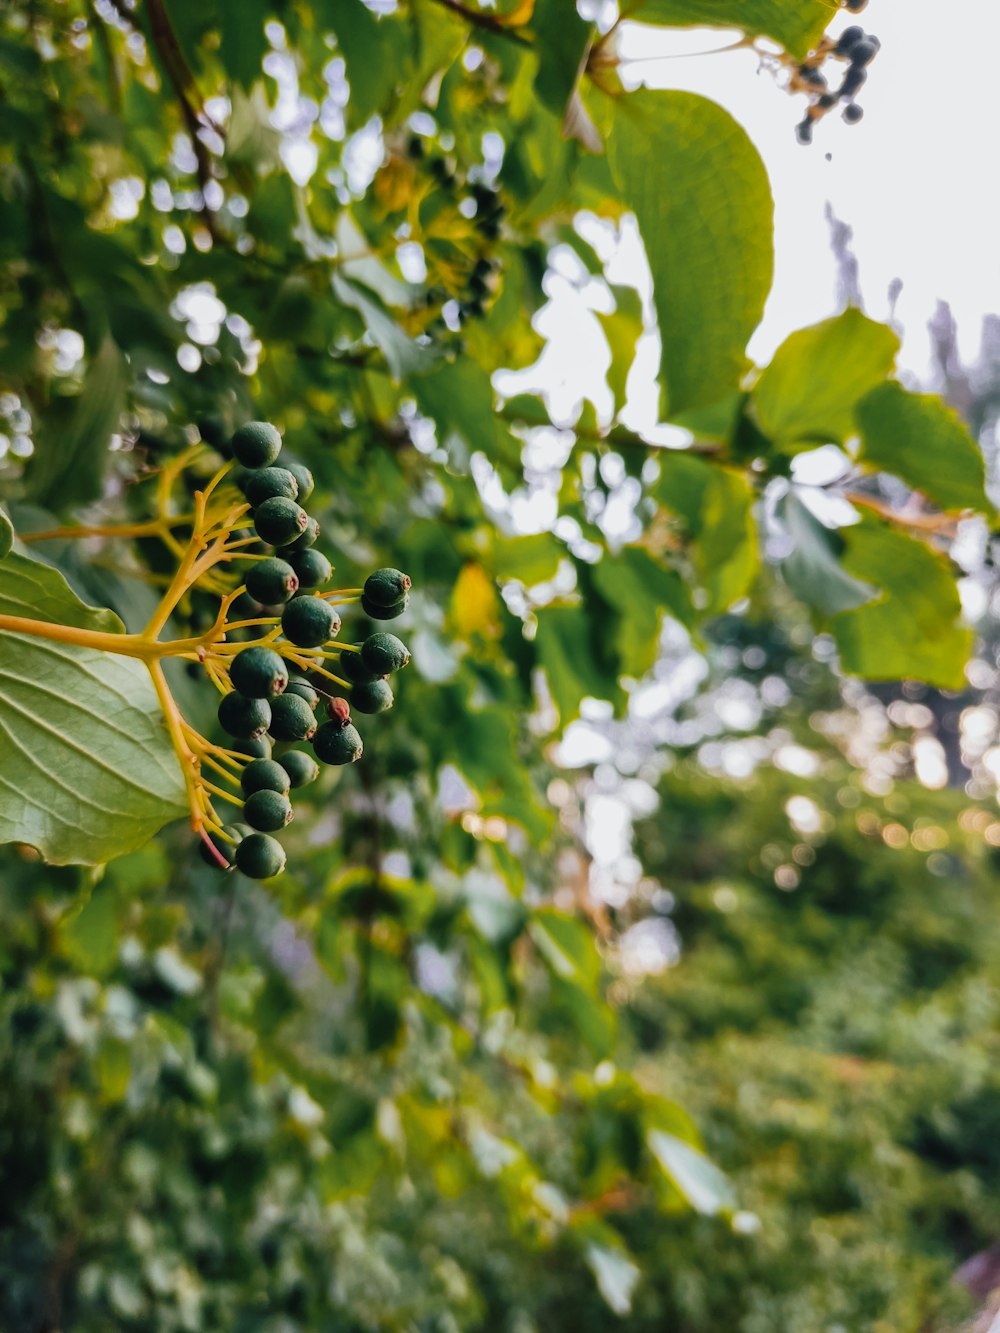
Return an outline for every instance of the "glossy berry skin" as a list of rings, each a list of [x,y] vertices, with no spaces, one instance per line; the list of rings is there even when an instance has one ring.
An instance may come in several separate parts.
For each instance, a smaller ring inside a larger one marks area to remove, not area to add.
[[[229,735],[241,739],[255,739],[263,735],[268,729],[271,719],[271,708],[267,700],[259,698],[251,698],[234,690],[221,699],[218,709],[218,719],[221,726]]]
[[[299,586],[304,589],[318,588],[329,582],[334,571],[327,557],[313,547],[303,551],[294,553],[291,562],[299,581]]]
[[[307,467],[299,463],[291,462],[285,462],[282,466],[294,476],[298,489],[298,494],[296,498],[302,503],[309,499],[313,492],[315,486],[313,475]]]
[[[864,115],[863,108],[856,103],[849,103],[844,109],[842,114],[844,121],[848,124],[855,124],[861,121]]]
[[[248,797],[258,791],[269,790],[286,795],[290,786],[289,775],[283,766],[273,759],[256,759],[245,767],[241,775],[241,786],[244,796]]]
[[[351,724],[343,726],[336,722],[327,722],[320,727],[313,739],[313,746],[316,756],[322,763],[330,765],[343,765],[357,761],[363,753],[363,744],[356,728]]]
[[[276,840],[264,833],[252,833],[239,844],[236,854],[236,867],[250,878],[267,879],[279,874],[284,868],[286,859],[284,850]]]
[[[316,688],[306,680],[299,678],[291,679],[285,691],[288,695],[295,694],[304,699],[314,711],[318,706],[320,695]]]
[[[251,827],[264,832],[273,832],[286,826],[293,817],[292,807],[287,796],[283,793],[271,790],[261,789],[249,795],[244,805],[244,819]]]
[[[404,613],[408,605],[408,596],[404,596],[399,602],[387,606],[371,602],[367,595],[362,595],[361,604],[363,611],[371,619],[383,621],[397,618]]]
[[[394,702],[393,690],[385,680],[377,680],[370,683],[356,685],[351,692],[351,704],[360,712],[367,714],[374,714],[386,711],[392,707]]]
[[[276,428],[268,422],[247,422],[238,429],[232,437],[231,446],[234,457],[245,467],[255,469],[267,467],[274,463],[281,450],[281,437]]]
[[[849,49],[848,56],[852,64],[860,67],[868,64],[874,59],[881,45],[866,37],[862,40],[857,42]]]
[[[855,44],[865,38],[864,29],[858,25],[851,25],[840,35],[835,48],[836,55],[846,55]]]
[[[288,685],[288,671],[281,657],[273,650],[261,647],[249,647],[236,654],[230,665],[230,679],[234,690],[250,698],[267,699],[278,697]]]
[[[282,467],[267,467],[248,473],[244,488],[244,494],[251,505],[257,507],[269,498],[282,497],[294,500],[299,499],[299,488],[295,476],[289,469]]]
[[[319,767],[312,756],[301,750],[290,750],[281,756],[277,762],[285,769],[292,789],[298,789],[316,780],[319,775]]]
[[[372,671],[365,662],[360,652],[349,652],[343,651],[340,656],[338,666],[339,674],[353,684],[368,684],[377,679],[381,679],[385,673]]]
[[[294,553],[308,549],[315,545],[320,535],[320,526],[316,519],[309,516],[304,530],[293,542],[281,547],[278,554],[289,561]]]
[[[308,516],[303,508],[294,501],[283,497],[273,497],[265,501],[254,510],[254,526],[259,538],[270,545],[279,547],[289,545],[304,532],[308,524]]]
[[[849,12],[854,13],[861,13],[867,6],[869,0],[846,0],[846,7]]]
[[[364,664],[375,676],[381,676],[404,668],[410,660],[409,651],[399,638],[392,634],[380,631],[368,637],[361,646],[361,657]]]
[[[295,599],[286,606],[281,619],[282,630],[287,639],[300,647],[317,647],[328,641],[336,631],[335,624],[339,623],[335,611],[324,601],[318,597],[304,596]]]
[[[364,584],[363,593],[366,600],[373,606],[388,607],[395,606],[405,597],[412,585],[409,576],[396,569],[387,567],[378,569],[369,575]]]
[[[284,741],[296,741],[310,739],[315,732],[317,725],[313,710],[309,703],[299,695],[287,693],[272,702],[270,724],[268,730],[274,739]]]
[[[245,755],[251,758],[270,758],[272,750],[272,743],[269,737],[265,735],[252,739],[238,739],[232,748],[238,753]]]
[[[260,603],[266,606],[275,606],[285,603],[298,591],[299,579],[290,563],[277,557],[269,557],[252,564],[248,570],[245,577],[247,592]]]
[[[867,71],[859,65],[851,65],[845,73],[839,92],[841,97],[846,98],[853,96],[864,84],[867,78]]]

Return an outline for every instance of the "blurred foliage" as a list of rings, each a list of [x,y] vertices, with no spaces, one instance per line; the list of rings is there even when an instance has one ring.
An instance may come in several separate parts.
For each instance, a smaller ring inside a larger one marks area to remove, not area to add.
[[[659,983],[623,984],[633,904],[613,911],[592,892],[577,791],[554,746],[583,709],[623,719],[634,684],[663,669],[664,640],[705,649],[758,633],[744,610],[796,626],[771,676],[831,684],[830,659],[873,679],[906,675],[960,689],[972,641],[960,622],[952,542],[962,513],[992,516],[979,453],[957,418],[894,380],[895,334],[852,311],[791,337],[761,374],[745,357],[773,272],[770,189],[757,150],[725,111],[689,94],[622,92],[615,35],[559,0],[485,6],[424,0],[368,8],[361,0],[45,0],[0,12],[0,484],[20,545],[0,566],[0,598],[36,554],[84,601],[141,628],[175,559],[156,539],[30,540],[63,522],[99,526],[147,517],[151,477],[199,439],[223,454],[236,424],[268,418],[318,480],[312,506],[346,585],[382,562],[406,569],[416,588],[403,630],[414,655],[394,713],[373,723],[363,763],[327,777],[288,831],[289,870],[266,888],[204,868],[176,826],[139,849],[100,826],[73,868],[42,864],[15,801],[24,769],[38,781],[38,756],[3,752],[7,847],[0,862],[0,1210],[0,1325],[23,1332],[386,1330],[680,1328],[912,1329],[941,1302],[950,1263],[990,1236],[991,985],[989,876],[951,795],[866,796],[835,753],[812,785],[768,769],[740,788],[710,778],[683,752],[661,787],[665,814],[638,844],[676,903],[685,961]],[[566,419],[555,413],[537,364],[556,257],[596,299],[609,359]],[[784,75],[818,42],[832,12],[825,0],[648,0],[637,16],[647,24],[744,23]],[[639,339],[655,329],[661,324],[661,401],[689,447],[666,451],[621,419]],[[809,795],[825,818],[793,893],[777,891],[768,847],[790,844],[784,801]],[[627,213],[638,217],[653,289],[610,284],[603,268]],[[890,813],[909,838],[919,816],[946,828],[945,874],[882,837]],[[843,473],[825,489],[791,481],[793,457],[823,445],[845,446]],[[170,684],[191,720],[210,726],[212,692],[182,670]],[[178,634],[210,624],[217,599],[197,593],[174,616]],[[865,513],[841,533],[819,490]],[[495,371],[529,371],[526,392],[499,398]],[[732,673],[757,685],[759,673],[737,653]],[[724,879],[739,910],[719,908]]]

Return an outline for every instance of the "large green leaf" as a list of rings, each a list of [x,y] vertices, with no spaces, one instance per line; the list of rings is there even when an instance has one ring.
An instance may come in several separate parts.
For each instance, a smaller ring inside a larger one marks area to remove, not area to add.
[[[736,1205],[736,1198],[729,1180],[704,1154],[690,1144],[663,1130],[653,1128],[647,1132],[647,1143],[657,1163],[688,1202],[698,1212],[709,1216],[733,1209]]]
[[[587,696],[621,703],[623,694],[612,665],[612,659],[606,652],[598,653],[595,638],[596,627],[586,609],[579,606],[551,606],[537,612],[538,625],[535,643],[562,726],[566,726],[579,714],[580,704]]]
[[[709,404],[733,392],[747,367],[745,346],[762,315],[773,274],[773,203],[765,167],[746,133],[720,106],[691,93],[641,91],[618,100],[608,147],[611,167],[624,201],[636,214],[651,269],[662,348],[661,367],[670,414]]]
[[[613,289],[616,305],[615,311],[609,314],[598,313],[597,317],[601,324],[611,352],[611,361],[607,374],[608,384],[614,398],[614,410],[617,416],[625,405],[627,380],[636,352],[639,339],[643,331],[641,300],[637,291],[633,288],[616,285]]]
[[[0,630],[0,730],[4,756],[0,771],[0,842],[28,843],[54,864],[97,864],[139,847],[164,825],[185,811],[182,778],[146,668],[134,659]],[[88,607],[73,594],[60,572],[13,552],[0,564],[0,613],[108,632],[121,631],[121,623],[111,612]]]
[[[540,101],[557,115],[562,116],[578,79],[594,27],[582,19],[573,0],[535,0],[531,26],[534,33],[539,63],[534,85]]]
[[[839,532],[826,528],[805,505],[792,488],[778,507],[778,513],[793,544],[793,548],[780,567],[786,582],[798,598],[824,616],[830,616],[859,607],[876,596],[876,590],[849,575],[837,557],[844,547],[844,541]]]
[[[893,368],[900,341],[892,330],[869,319],[853,307],[833,318],[792,334],[779,348],[758,381],[753,396],[761,428],[781,450],[796,452],[824,442],[843,443],[855,430],[854,407],[861,398],[886,380]]]
[[[843,562],[847,573],[881,587],[881,596],[875,601],[838,616],[831,622],[844,670],[874,680],[915,678],[943,688],[960,688],[965,684],[964,669],[974,642],[972,632],[961,624],[961,605],[958,591],[946,559],[920,542],[894,530],[875,519],[866,517],[857,526],[844,530],[847,547]]]
[[[794,55],[802,57],[815,47],[832,17],[832,7],[824,0],[638,0],[623,6],[624,17],[652,24],[681,27],[705,26],[738,29],[749,35],[771,37]]]
[[[872,391],[857,405],[856,418],[861,437],[861,459],[873,467],[894,474],[945,510],[973,509],[985,513],[993,509],[984,492],[985,474],[983,454],[958,415],[937,396],[909,393],[897,382],[889,382]]]
[[[332,283],[334,294],[344,305],[354,309],[361,317],[372,340],[382,353],[392,376],[397,381],[412,373],[417,373],[430,367],[435,359],[430,350],[415,343],[375,299],[357,284],[349,281],[338,272],[333,272]]]
[[[745,474],[716,465],[685,452],[664,452],[661,456],[661,474],[656,493],[659,500],[680,518],[691,545],[691,556],[702,592],[701,610],[710,615],[724,611],[750,590],[759,566],[758,544],[753,511],[753,490]]]

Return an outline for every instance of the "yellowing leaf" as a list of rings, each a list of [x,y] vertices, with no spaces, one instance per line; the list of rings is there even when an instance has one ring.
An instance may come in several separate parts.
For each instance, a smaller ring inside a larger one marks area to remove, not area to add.
[[[499,630],[499,598],[493,581],[480,565],[468,562],[460,571],[452,592],[450,616],[453,627],[460,636],[467,639],[477,634],[488,638]]]

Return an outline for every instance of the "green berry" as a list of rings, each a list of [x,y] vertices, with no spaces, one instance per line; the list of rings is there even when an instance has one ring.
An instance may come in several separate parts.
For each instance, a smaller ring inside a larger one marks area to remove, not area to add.
[[[364,584],[364,597],[374,606],[387,607],[394,606],[404,598],[411,586],[411,578],[397,569],[389,568],[380,568],[369,575]]]
[[[283,464],[284,468],[292,474],[296,481],[298,488],[298,500],[302,503],[309,499],[313,492],[315,483],[311,471],[305,466],[299,463],[287,462]]]
[[[281,764],[272,759],[256,759],[246,766],[241,775],[241,785],[244,796],[248,797],[257,791],[266,790],[287,794],[290,786],[289,774]]]
[[[365,662],[360,652],[356,651],[342,651],[339,660],[339,674],[354,684],[368,684],[383,677],[385,673],[373,671]]]
[[[291,788],[296,789],[303,787],[316,780],[319,775],[319,768],[314,758],[302,750],[290,750],[281,756],[277,762],[284,768],[289,778]]]
[[[267,700],[260,698],[250,698],[235,690],[222,698],[218,708],[218,720],[223,729],[231,736],[242,739],[255,739],[266,732],[271,721],[271,709]]]
[[[327,557],[313,547],[293,554],[291,562],[299,581],[299,586],[304,589],[321,587],[330,581],[333,573],[332,567]]]
[[[274,739],[284,741],[295,741],[309,739],[316,731],[317,723],[311,707],[307,701],[297,694],[286,694],[273,701],[271,708],[271,718],[268,730]]]
[[[234,455],[238,462],[251,469],[268,467],[276,460],[281,450],[281,437],[276,428],[269,423],[255,421],[246,423],[238,429],[232,437],[231,446]]]
[[[361,656],[364,663],[374,675],[379,676],[401,669],[407,665],[410,659],[409,651],[397,636],[389,633],[381,632],[369,636],[361,646]]]
[[[230,678],[233,688],[249,698],[268,699],[278,696],[285,690],[288,682],[288,671],[281,657],[273,650],[261,647],[248,647],[236,654],[230,665]]]
[[[199,851],[202,858],[212,868],[223,870],[232,869],[235,862],[235,854],[238,846],[245,834],[244,830],[249,831],[246,825],[225,825],[224,830],[233,841],[227,841],[215,833],[207,834],[210,843],[228,864],[223,867],[212,853],[204,837],[199,839]]]
[[[233,748],[238,753],[254,758],[270,758],[272,750],[272,744],[270,738],[265,735],[251,739],[239,739]]]
[[[393,706],[394,698],[393,691],[387,682],[383,680],[376,680],[370,683],[355,685],[351,692],[351,703],[360,712],[368,714],[375,714],[388,710]]]
[[[297,479],[289,469],[282,467],[267,467],[249,473],[245,482],[244,493],[251,506],[257,507],[269,498],[280,497],[296,500],[300,497]]]
[[[298,695],[305,700],[314,711],[318,705],[320,696],[318,690],[309,682],[301,678],[291,679],[284,693]]]
[[[308,526],[308,516],[305,510],[294,501],[280,496],[276,496],[266,500],[254,510],[254,527],[259,537],[268,544],[274,546],[285,546],[293,542]]]
[[[316,519],[308,516],[306,527],[299,537],[289,544],[282,547],[278,553],[284,558],[289,559],[294,553],[308,549],[315,545],[320,535],[320,526]]]
[[[286,859],[284,850],[277,840],[263,833],[252,833],[239,844],[236,854],[236,864],[238,869],[249,877],[257,879],[267,879],[279,874],[284,868]]]
[[[291,642],[302,647],[318,647],[334,635],[339,624],[339,620],[334,609],[323,600],[314,596],[303,596],[295,599],[286,606],[281,619],[282,632]]]
[[[363,745],[360,735],[352,723],[345,726],[333,721],[323,724],[316,733],[313,739],[313,747],[317,758],[324,764],[343,765],[357,761],[362,755]]]
[[[273,832],[286,826],[293,817],[292,807],[285,793],[261,788],[248,796],[244,806],[244,819],[255,829],[266,832]]]
[[[245,580],[248,593],[259,602],[266,606],[274,606],[285,603],[297,592],[299,585],[298,577],[290,564],[277,557],[268,557],[254,563],[247,572]]]
[[[398,602],[390,606],[386,606],[371,602],[366,595],[362,595],[361,604],[363,611],[370,618],[376,620],[389,620],[397,618],[404,613],[408,605],[409,597],[405,596]]]

